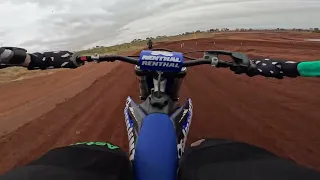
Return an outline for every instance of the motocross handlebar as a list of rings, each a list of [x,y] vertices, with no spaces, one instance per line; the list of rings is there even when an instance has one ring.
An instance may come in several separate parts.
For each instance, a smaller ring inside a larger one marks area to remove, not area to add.
[[[112,55],[109,55],[105,56],[84,56],[80,57],[81,61],[85,61],[90,62],[94,61],[97,62],[105,62],[103,61],[111,62],[115,62],[113,61],[118,60],[124,62],[125,62],[136,65],[139,65],[139,60],[135,58],[126,56]],[[204,64],[211,64],[212,62],[211,60],[201,59],[196,59],[198,60],[193,60],[184,62],[182,66],[184,67],[188,67],[193,66]]]
[[[119,60],[125,62],[136,65],[139,65],[139,61],[138,59],[126,56],[113,55],[109,55],[103,56],[96,55],[92,56],[83,56],[79,58],[83,61],[87,61],[90,62],[92,61],[101,62],[105,61],[110,62],[114,62],[115,60]]]
[[[182,67],[188,67],[200,65],[205,64],[209,64],[214,67],[218,68],[222,67],[223,68],[229,68],[237,74],[247,73],[246,74],[251,77],[259,74],[256,64],[249,60],[245,54],[238,52],[225,51],[219,50],[214,50],[206,51],[200,50],[202,51],[194,51],[197,52],[203,52],[204,54],[203,58],[197,59],[189,57],[184,55],[184,58],[191,60],[183,62]],[[136,59],[140,56],[128,56],[110,55],[100,56],[96,54],[92,56],[84,56],[80,57],[80,61],[86,61],[90,62],[93,61],[98,62],[107,61],[112,62],[118,60],[139,66],[139,59]],[[219,60],[218,55],[226,55],[232,58],[232,62],[221,60]],[[158,49],[163,50],[169,51],[170,50],[164,49]]]
[[[215,53],[214,56],[207,55],[203,58],[197,59],[186,57],[185,58],[189,59],[193,59],[188,61],[183,62],[182,67],[188,67],[200,65],[205,64],[209,64],[216,67],[233,67],[237,66],[242,67],[246,67],[250,66],[250,63],[245,64],[241,63],[236,63],[236,61],[232,62],[225,61],[223,60],[219,60],[216,56],[218,53],[226,55],[231,55],[229,52],[225,51],[206,51],[210,54],[211,53]],[[140,57],[138,56],[129,56],[109,55],[102,56],[96,55],[92,55],[94,56],[82,56],[78,58],[82,61],[92,62],[93,61],[98,62],[102,62],[106,61],[109,62],[113,62],[117,60],[124,62],[131,63],[129,64],[139,65],[139,60],[134,57]]]

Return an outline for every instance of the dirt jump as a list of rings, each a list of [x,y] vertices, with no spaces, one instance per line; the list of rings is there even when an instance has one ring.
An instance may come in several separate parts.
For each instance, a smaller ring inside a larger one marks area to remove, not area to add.
[[[0,84],[0,175],[14,167],[27,163],[52,148],[67,145],[81,141],[105,141],[113,143],[127,150],[128,144],[123,112],[127,95],[138,98],[138,81],[134,73],[133,66],[118,62],[112,63],[89,64],[78,69],[60,71],[50,75],[19,81]],[[304,165],[320,170],[320,90],[320,78],[287,78],[283,80],[261,77],[250,78],[245,75],[236,75],[227,69],[215,69],[209,66],[199,66],[188,69],[188,73],[182,85],[180,101],[184,101],[188,97],[192,98],[194,109],[193,119],[188,139],[188,143],[204,137],[229,138],[257,145]],[[319,35],[307,33],[263,33],[229,33],[217,34],[214,38],[210,38],[160,43],[155,48],[159,47],[184,52],[192,50],[213,49],[236,51],[244,52],[253,58],[263,57],[296,60],[295,61],[320,59],[320,43],[308,41],[304,39],[320,39]],[[189,55],[196,57],[200,54]]]

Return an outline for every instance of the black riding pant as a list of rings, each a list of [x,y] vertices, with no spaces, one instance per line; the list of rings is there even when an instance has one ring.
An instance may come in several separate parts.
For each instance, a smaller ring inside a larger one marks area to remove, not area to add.
[[[207,139],[198,145],[187,148],[181,160],[178,176],[182,180],[320,180],[320,174],[313,170],[300,166],[293,162],[279,157],[263,149],[248,144],[220,139]],[[82,180],[129,180],[133,179],[131,165],[125,152],[115,146],[102,144],[86,143],[88,144],[80,144],[51,150],[38,159],[23,167],[17,168],[0,177],[0,180]]]

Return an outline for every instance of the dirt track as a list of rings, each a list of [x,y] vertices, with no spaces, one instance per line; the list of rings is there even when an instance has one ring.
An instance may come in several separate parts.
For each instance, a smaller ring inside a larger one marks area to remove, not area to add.
[[[120,63],[104,63],[102,64],[93,64],[74,70],[61,71],[46,77],[40,77],[18,82],[0,84],[0,174],[15,166],[27,163],[53,147],[66,145],[80,141],[107,141],[117,144],[125,149],[128,147],[123,114],[125,99],[128,95],[138,97],[138,84],[131,65]],[[183,83],[180,100],[184,100],[187,96],[192,98],[194,106],[194,117],[189,136],[189,143],[203,137],[220,137],[236,139],[261,146],[281,155],[295,160],[300,163],[320,170],[320,115],[319,111],[320,101],[320,79],[314,78],[302,78],[279,80],[261,77],[249,78],[244,75],[236,75],[225,69],[214,69],[208,66],[189,68],[189,72]],[[216,49],[235,50],[245,52],[253,57],[263,56],[296,60],[314,60],[320,58],[320,43],[303,41],[304,38],[319,38],[319,35],[299,34],[243,34],[219,35],[215,38],[184,41],[185,47],[181,49],[180,42],[172,42],[164,43],[158,46],[186,52],[192,49]]]

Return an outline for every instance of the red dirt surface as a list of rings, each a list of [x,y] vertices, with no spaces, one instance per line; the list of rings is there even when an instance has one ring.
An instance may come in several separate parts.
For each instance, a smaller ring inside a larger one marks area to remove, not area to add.
[[[123,113],[126,96],[138,97],[138,83],[134,73],[132,65],[121,63],[102,63],[100,64],[90,64],[77,69],[58,72],[48,76],[35,78],[22,81],[0,84],[0,174],[5,172],[14,167],[25,164],[52,148],[71,144],[80,141],[106,141],[114,143],[127,150],[128,146]],[[230,138],[258,145],[284,157],[292,159],[301,164],[320,170],[320,115],[319,111],[320,103],[320,78],[288,78],[281,80],[258,77],[250,78],[243,75],[235,75],[227,69],[214,69],[208,66],[190,68],[182,86],[181,95],[181,102],[187,97],[192,97],[194,108],[194,117],[188,139],[189,143],[203,137],[217,137]],[[315,60],[320,58],[320,43],[303,41],[305,39],[320,38],[318,34],[300,33],[228,33],[217,35],[213,38],[162,43],[156,46],[185,52],[195,49],[219,49],[245,52],[252,57],[261,57],[278,58],[294,60]],[[181,43],[185,44],[184,48],[179,47]]]

